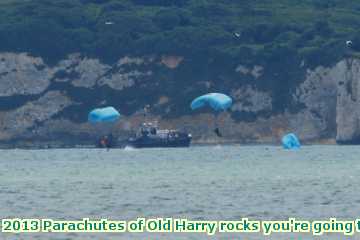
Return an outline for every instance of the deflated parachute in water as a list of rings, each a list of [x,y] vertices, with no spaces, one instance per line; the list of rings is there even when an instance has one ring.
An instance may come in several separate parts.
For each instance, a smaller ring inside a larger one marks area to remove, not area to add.
[[[291,133],[286,135],[282,138],[282,143],[284,148],[287,149],[299,149],[301,146],[300,142],[298,138],[295,134]]]
[[[210,93],[201,96],[193,100],[191,104],[191,109],[193,110],[201,108],[205,106],[209,106],[215,110],[216,111],[220,111],[228,109],[232,104],[232,98],[224,94],[218,93]]]
[[[90,123],[109,122],[113,122],[117,121],[120,117],[120,114],[115,108],[111,107],[106,107],[104,108],[98,108],[91,111],[88,116],[88,120]]]

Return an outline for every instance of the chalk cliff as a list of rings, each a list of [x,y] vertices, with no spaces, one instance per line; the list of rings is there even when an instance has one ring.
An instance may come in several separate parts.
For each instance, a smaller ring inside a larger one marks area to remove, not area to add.
[[[194,65],[192,60],[182,56],[163,56],[121,57],[113,64],[104,63],[97,59],[89,58],[77,53],[72,54],[55,64],[49,66],[42,58],[23,53],[0,53],[0,141],[4,144],[31,145],[38,141],[54,142],[61,146],[92,143],[94,137],[102,131],[86,123],[88,111],[97,106],[113,105],[125,116],[112,130],[121,138],[126,138],[138,125],[143,119],[141,112],[146,103],[151,106],[151,118],[158,121],[161,126],[185,129],[193,133],[195,142],[212,142],[216,138],[212,132],[214,118],[210,111],[191,112],[189,108],[190,101],[199,94],[218,91],[227,93],[233,97],[234,103],[230,111],[221,114],[220,123],[225,138],[215,141],[250,143],[277,143],[284,132],[296,132],[303,141],[337,141],[341,143],[360,142],[360,60],[352,58],[345,59],[332,66],[320,66],[310,69],[298,61],[295,74],[289,75],[288,71],[295,71],[285,67],[275,70],[264,64],[244,65],[232,62],[229,66],[221,66],[215,61],[204,64],[202,69]],[[292,78],[283,82],[278,79]]]

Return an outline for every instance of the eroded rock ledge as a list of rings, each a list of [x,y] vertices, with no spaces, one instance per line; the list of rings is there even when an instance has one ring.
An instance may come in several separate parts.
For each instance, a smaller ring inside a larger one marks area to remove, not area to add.
[[[71,139],[90,139],[98,133],[86,122],[86,113],[93,107],[110,104],[120,108],[125,118],[113,129],[120,137],[124,138],[135,129],[142,120],[141,109],[146,104],[150,104],[154,111],[152,117],[158,120],[163,127],[180,127],[191,131],[198,142],[211,142],[214,138],[212,131],[214,119],[212,114],[204,112],[191,112],[188,108],[188,104],[192,97],[207,91],[217,91],[220,79],[229,79],[231,84],[227,85],[228,93],[235,99],[231,111],[221,115],[221,124],[225,137],[220,141],[251,143],[274,143],[279,141],[281,135],[289,131],[296,132],[305,141],[324,141],[334,139],[341,143],[360,143],[360,59],[344,59],[332,67],[318,67],[314,69],[304,69],[304,77],[300,84],[289,89],[292,103],[283,111],[277,111],[273,101],[274,95],[270,90],[260,86],[261,82],[266,80],[266,66],[245,66],[238,64],[228,76],[214,76],[208,79],[204,79],[194,73],[193,79],[187,79],[184,72],[188,73],[187,59],[181,56],[168,56],[120,57],[118,61],[112,65],[103,63],[97,59],[85,57],[78,53],[72,54],[54,66],[49,66],[39,57],[32,57],[25,53],[0,53],[0,99],[7,103],[6,108],[0,109],[0,142],[10,142],[16,139],[56,139],[60,141],[63,136],[71,136]],[[243,116],[256,116],[249,119]],[[249,82],[249,78],[253,78],[253,82]],[[20,95],[22,100],[18,101]]]

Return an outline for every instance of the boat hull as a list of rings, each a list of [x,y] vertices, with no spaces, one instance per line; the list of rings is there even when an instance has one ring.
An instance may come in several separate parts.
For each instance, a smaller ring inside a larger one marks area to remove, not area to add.
[[[173,139],[144,137],[139,137],[141,138],[132,138],[128,140],[127,145],[136,148],[168,148],[185,147],[189,147],[191,143],[191,138],[189,137],[185,137]]]

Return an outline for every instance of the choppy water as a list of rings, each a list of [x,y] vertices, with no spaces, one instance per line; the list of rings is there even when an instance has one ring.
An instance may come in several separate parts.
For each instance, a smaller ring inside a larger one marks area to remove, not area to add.
[[[302,218],[310,220],[334,217],[349,219],[358,218],[360,214],[360,195],[359,191],[360,173],[360,146],[310,146],[294,152],[285,151],[278,147],[258,146],[213,146],[174,149],[114,150],[109,151],[96,149],[50,150],[27,151],[23,150],[0,150],[0,218],[46,218],[76,220],[86,217],[93,219],[107,218],[117,220],[128,220],[140,217],[172,217],[193,219],[226,220],[238,220],[243,217],[261,220],[284,220],[290,217]],[[226,239],[230,236],[234,239],[264,239],[262,235],[218,235],[210,238],[203,234],[100,234],[27,234],[13,235],[0,233],[0,239],[165,239]],[[288,239],[290,235],[273,235],[270,239]],[[312,239],[311,235],[306,235],[304,239]],[[325,237],[338,239],[337,235]]]

